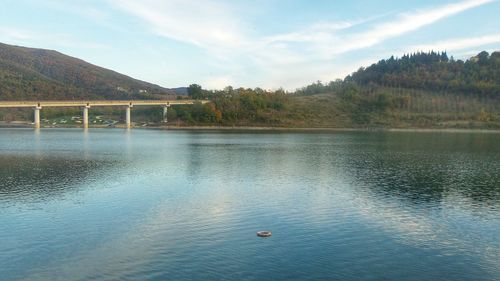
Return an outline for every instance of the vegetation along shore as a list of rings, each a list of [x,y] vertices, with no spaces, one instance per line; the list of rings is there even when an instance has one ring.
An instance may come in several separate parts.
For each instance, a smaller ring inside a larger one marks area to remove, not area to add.
[[[53,51],[20,47],[0,43],[0,100],[8,100],[157,99],[189,99],[210,100],[210,103],[171,107],[168,111],[168,123],[163,123],[162,108],[133,108],[135,127],[215,127],[240,128],[244,127],[281,128],[345,128],[366,129],[389,128],[434,129],[500,129],[500,52],[488,53],[484,51],[465,61],[455,59],[444,52],[434,52],[407,54],[399,58],[392,57],[358,70],[343,79],[327,82],[319,81],[294,91],[226,87],[219,90],[206,90],[196,83],[184,88],[169,89],[128,77],[120,74]],[[81,108],[54,109],[46,107],[42,112],[42,127],[64,127],[81,126]],[[91,108],[90,113],[90,127],[120,126],[125,118],[123,110],[115,108]],[[1,109],[0,114],[0,126],[23,126],[12,121],[32,122],[32,109]]]

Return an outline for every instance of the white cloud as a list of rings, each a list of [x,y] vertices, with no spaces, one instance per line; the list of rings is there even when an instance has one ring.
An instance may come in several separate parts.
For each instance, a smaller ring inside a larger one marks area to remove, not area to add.
[[[232,3],[212,0],[199,1],[191,0],[171,0],[167,1],[153,0],[136,1],[132,0],[107,0],[110,4],[136,17],[144,26],[157,35],[196,46],[207,52],[207,57],[215,61],[221,61],[224,66],[215,76],[209,76],[198,79],[213,87],[230,83],[245,83],[259,79],[264,84],[283,85],[290,89],[297,86],[332,74],[332,70],[336,69],[346,74],[349,67],[332,65],[339,56],[352,51],[369,48],[385,41],[414,31],[443,19],[482,5],[488,4],[496,0],[466,0],[455,3],[442,5],[427,9],[402,13],[382,23],[368,24],[370,19],[355,21],[323,21],[310,24],[302,29],[269,36],[259,36],[254,33],[250,25]],[[460,42],[441,42],[448,48],[431,48],[451,50],[457,44],[474,44],[468,41]],[[487,37],[474,41],[474,43],[496,40],[496,38]],[[251,70],[244,74],[241,68]],[[360,65],[352,65],[354,69]],[[355,24],[358,28],[352,29]],[[257,80],[257,85],[261,85]]]
[[[410,13],[404,13],[399,15],[398,19],[378,25],[367,31],[355,34],[351,34],[346,36],[341,36],[332,40],[332,44],[322,47],[323,53],[331,56],[351,51],[370,47],[380,43],[388,39],[402,35],[416,30],[423,27],[434,23],[445,18],[456,14],[494,1],[495,0],[468,0],[457,3],[440,6],[436,8]]]
[[[59,33],[50,33],[17,28],[9,27],[0,27],[0,41],[12,44],[17,44],[25,46],[28,45],[39,48],[62,48],[60,47],[69,48],[92,49],[104,49],[109,48],[108,46],[100,43],[90,42],[80,42],[71,35]]]
[[[31,31],[19,29],[18,28],[0,27],[0,37],[3,41],[16,42],[28,40],[33,39],[37,37],[36,33],[35,33]]]
[[[148,0],[141,1],[129,0],[110,0],[112,4],[144,21],[152,30],[155,34],[179,41],[193,44],[203,48],[215,50],[220,49],[226,50],[228,49],[237,48],[246,43],[246,39],[243,35],[242,24],[235,16],[236,12],[228,5],[209,0],[202,1],[188,0],[172,0],[168,1]]]
[[[340,21],[338,22],[321,22],[313,24],[303,30],[299,31],[271,36],[261,39],[261,43],[268,44],[279,42],[305,42],[324,41],[325,37],[329,36],[333,33],[349,28],[359,23],[344,21]]]
[[[478,37],[466,38],[461,38],[442,41],[437,42],[428,44],[416,45],[409,48],[409,52],[418,51],[427,51],[431,50],[442,51],[459,51],[476,47],[484,46],[490,44],[496,43],[500,43],[500,34],[495,34],[491,35],[487,35]]]
[[[204,81],[202,83],[203,86],[209,89],[222,89],[227,86],[232,85],[234,85],[235,81],[231,75],[221,75],[223,76],[210,77]]]

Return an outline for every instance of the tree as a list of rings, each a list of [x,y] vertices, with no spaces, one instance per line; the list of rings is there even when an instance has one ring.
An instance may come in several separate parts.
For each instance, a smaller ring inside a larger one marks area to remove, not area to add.
[[[484,64],[488,63],[489,57],[489,53],[485,51],[480,52],[477,56],[479,65],[480,64]]]
[[[202,99],[203,97],[203,90],[201,86],[197,84],[190,84],[188,88],[188,95],[193,99]]]

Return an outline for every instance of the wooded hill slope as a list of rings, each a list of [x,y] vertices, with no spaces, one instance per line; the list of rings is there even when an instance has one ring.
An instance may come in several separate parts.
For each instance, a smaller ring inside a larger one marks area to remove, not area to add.
[[[429,52],[413,54],[381,61],[366,68],[362,68],[342,80],[337,80],[327,83],[317,82],[287,94],[282,91],[265,91],[261,89],[234,89],[230,87],[217,91],[204,91],[197,85],[192,85],[189,92],[193,97],[208,98],[214,101],[215,111],[222,118],[215,118],[216,114],[202,114],[200,110],[193,112],[186,108],[179,112],[181,119],[188,120],[192,123],[210,123],[217,122],[227,125],[250,125],[296,127],[379,127],[494,128],[500,128],[500,52],[489,53],[483,52],[465,61],[450,59],[446,53]]]
[[[168,112],[170,124],[183,125],[236,126],[368,128],[388,127],[451,128],[500,128],[500,52],[489,53],[483,52],[465,61],[449,58],[446,53],[429,52],[406,55],[400,58],[391,57],[355,72],[345,78],[325,83],[317,82],[292,92],[285,91],[227,87],[219,90],[205,90],[199,85],[193,84],[186,89],[191,99],[210,99],[212,103],[172,107]],[[120,74],[53,51],[18,47],[0,44],[0,100],[33,99],[126,99],[165,98],[172,90],[128,77]],[[150,122],[161,121],[162,117],[161,108],[141,111],[134,109],[134,119]],[[0,120],[31,119],[31,110],[16,110],[0,110]],[[79,109],[46,109],[41,114],[45,118],[80,114]],[[115,115],[120,113],[109,110],[92,109],[91,114]]]
[[[169,94],[177,94],[172,90],[129,77],[121,74],[51,50],[29,48],[9,45],[0,43],[0,100],[23,100],[86,99],[119,99],[162,98],[156,95]]]
[[[500,93],[500,52],[493,52],[491,55],[484,51],[464,62],[461,60],[449,59],[445,52],[441,53],[429,52],[431,53],[418,53],[404,56],[398,59],[392,57],[387,60],[382,60],[366,68],[362,68],[345,79],[347,81],[352,81],[362,85],[367,85],[374,84],[391,87],[406,88],[433,91],[444,91],[475,95],[498,96]]]

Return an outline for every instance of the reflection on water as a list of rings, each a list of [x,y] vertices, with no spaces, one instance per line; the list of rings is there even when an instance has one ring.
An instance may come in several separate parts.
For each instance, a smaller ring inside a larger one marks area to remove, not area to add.
[[[361,152],[363,155],[359,157],[350,157],[347,161],[352,168],[353,180],[365,182],[370,185],[372,189],[376,188],[386,196],[393,195],[404,197],[418,205],[423,201],[440,203],[444,196],[456,192],[469,200],[489,202],[493,204],[498,203],[500,196],[498,183],[500,182],[500,173],[495,172],[498,167],[498,156],[499,146],[496,141],[498,136],[452,134],[418,135],[413,137],[409,134],[395,135],[390,136],[384,135],[381,143],[372,149],[367,149]]]
[[[317,279],[361,280],[500,280],[500,150],[498,134],[460,133],[329,133],[209,132],[136,130],[49,130],[1,129],[0,134],[0,268],[0,275],[9,280],[107,280],[111,279],[198,280],[294,280]],[[273,238],[257,239],[255,232],[263,229],[273,230]]]
[[[8,155],[1,157],[0,168],[0,177],[2,180],[0,183],[0,203],[4,206],[18,201],[30,203],[50,200],[66,192],[74,191],[83,180],[92,181],[99,169],[104,169],[108,170],[119,163],[111,161],[90,161],[82,159],[67,159],[56,157],[36,157]]]

